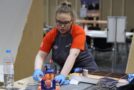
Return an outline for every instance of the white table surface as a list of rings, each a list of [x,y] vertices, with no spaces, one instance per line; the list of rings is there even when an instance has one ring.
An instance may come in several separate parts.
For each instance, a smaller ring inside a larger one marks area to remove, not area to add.
[[[85,31],[87,36],[89,36],[93,38],[107,38],[107,31],[101,31],[91,30],[87,30]],[[126,37],[132,36],[134,33],[130,32],[126,32]]]

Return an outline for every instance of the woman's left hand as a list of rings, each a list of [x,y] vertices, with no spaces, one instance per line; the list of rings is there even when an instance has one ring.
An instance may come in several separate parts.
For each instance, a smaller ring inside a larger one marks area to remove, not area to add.
[[[66,76],[61,74],[59,76],[58,74],[55,78],[56,81],[61,85],[63,85],[66,80]]]

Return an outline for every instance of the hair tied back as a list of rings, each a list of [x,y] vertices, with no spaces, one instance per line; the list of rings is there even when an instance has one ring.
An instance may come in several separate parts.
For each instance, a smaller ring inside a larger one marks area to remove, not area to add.
[[[71,9],[71,3],[67,2],[65,2],[61,3],[61,6],[64,7],[70,7]]]

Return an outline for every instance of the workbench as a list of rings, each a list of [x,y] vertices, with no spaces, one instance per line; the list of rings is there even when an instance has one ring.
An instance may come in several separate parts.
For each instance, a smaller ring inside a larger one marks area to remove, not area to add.
[[[21,80],[19,80],[14,83],[14,87],[15,89],[13,90],[37,90],[37,82],[36,82],[31,78],[33,77],[28,77],[26,78],[25,78]],[[74,85],[68,84],[70,85],[65,85],[61,86],[61,89],[59,90],[94,90],[93,87],[95,85],[91,84],[83,83],[79,83],[78,85]],[[0,88],[0,90],[6,90],[1,88]]]
[[[32,77],[29,77],[15,82],[15,87],[17,87],[18,88],[18,90],[37,90],[37,83],[32,79]],[[87,83],[79,83],[78,85],[71,85],[71,84],[70,85],[63,85],[63,86],[61,86],[61,90],[94,90],[92,88],[94,85],[93,84],[87,84]],[[91,88],[91,89],[90,89]]]
[[[111,77],[113,79],[118,81],[118,84],[117,82],[116,87],[124,86],[124,85],[128,84],[128,81],[125,79],[124,79],[126,76],[126,74],[120,74],[105,72],[91,72],[93,73],[85,74],[78,74],[80,75],[73,73],[75,74],[70,74],[70,80],[71,80],[69,85],[62,85],[60,88],[60,90],[99,90],[97,89],[96,89],[96,85],[99,81],[102,78],[107,77]],[[38,82],[34,81],[32,77],[30,75],[29,77],[16,81],[15,80],[14,87],[15,89],[12,90],[37,90],[37,86],[40,84]],[[6,89],[1,89],[0,87],[0,90],[4,90]],[[83,76],[84,75],[86,76]]]

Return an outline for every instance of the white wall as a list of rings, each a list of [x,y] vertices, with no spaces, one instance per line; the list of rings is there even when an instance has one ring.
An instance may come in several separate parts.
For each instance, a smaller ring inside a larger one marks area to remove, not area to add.
[[[16,58],[17,52],[23,32],[26,20],[27,20],[28,13],[30,9],[31,3],[32,5],[32,0],[0,0],[0,63],[1,63],[4,56],[4,53],[6,49],[11,49],[13,54],[13,57]],[[2,81],[2,68],[0,65],[0,81]]]

